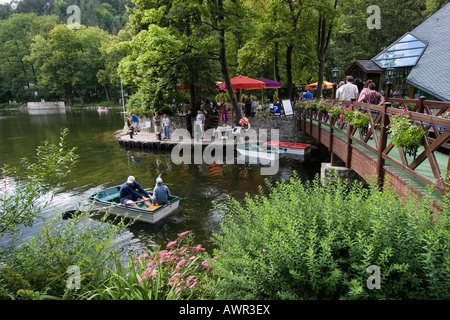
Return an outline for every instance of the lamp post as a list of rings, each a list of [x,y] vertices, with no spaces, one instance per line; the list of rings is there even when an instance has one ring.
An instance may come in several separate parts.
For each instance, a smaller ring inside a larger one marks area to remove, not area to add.
[[[332,71],[333,85],[332,99],[336,99],[336,92],[337,82],[336,82],[339,75],[339,70],[336,66]]]
[[[392,85],[391,79],[394,73],[394,68],[390,67],[387,69],[386,69],[388,77],[388,80],[386,84],[386,95],[385,93],[386,100],[390,98],[391,85]]]

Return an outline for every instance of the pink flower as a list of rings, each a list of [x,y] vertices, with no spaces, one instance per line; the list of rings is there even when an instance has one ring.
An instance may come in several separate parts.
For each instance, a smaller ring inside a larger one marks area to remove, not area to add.
[[[146,253],[141,254],[138,258],[139,259],[143,258],[146,259],[152,258]]]
[[[177,288],[177,291],[176,289],[175,294],[178,294],[181,290],[181,288]]]
[[[170,247],[176,244],[177,243],[176,239],[175,241],[169,242],[166,247]]]
[[[188,261],[191,261],[195,259],[196,257],[197,256],[193,256],[191,257],[190,257]]]
[[[262,249],[262,252],[266,252],[270,250],[269,249]]]
[[[209,270],[210,267],[207,261],[208,260],[205,260],[200,264]]]
[[[181,266],[182,265],[186,262],[186,259],[181,259],[178,263],[176,267],[175,268],[175,269],[179,269]]]
[[[181,275],[180,273],[176,273],[173,275],[172,276],[170,279],[171,280],[173,280]]]
[[[168,283],[167,282],[167,286],[171,286],[175,283],[173,281]]]
[[[196,277],[193,282],[189,287],[189,289],[191,289],[196,285],[198,280],[197,279]]]
[[[152,277],[153,277],[157,275],[157,273],[158,272],[154,271],[148,275]]]
[[[188,230],[188,231],[183,232],[178,234],[179,237],[181,237],[191,232],[191,231]]]
[[[195,248],[195,249],[200,251],[205,250],[205,249],[200,246],[202,245],[197,245]]]

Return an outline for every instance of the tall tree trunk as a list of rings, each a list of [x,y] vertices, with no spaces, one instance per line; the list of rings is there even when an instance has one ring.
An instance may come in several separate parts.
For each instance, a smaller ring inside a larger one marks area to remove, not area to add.
[[[232,107],[235,113],[235,124],[238,125],[239,121],[242,117],[242,111],[237,102],[236,95],[231,84],[226,57],[225,40],[225,31],[222,26],[219,32],[219,61],[221,69],[222,74],[229,94]],[[224,11],[223,4],[223,0],[218,0],[218,10],[219,8],[218,20],[219,26],[223,18]]]
[[[324,68],[327,49],[330,41],[333,24],[332,18],[328,24],[325,18],[321,14],[319,17],[318,29],[317,38],[318,36],[316,49],[317,53],[318,63],[319,69],[317,91],[317,97],[322,97],[322,89],[324,74]],[[338,0],[335,0],[333,9],[336,10],[338,2]]]
[[[274,80],[278,82],[281,82],[281,79],[279,71],[279,66],[278,61],[279,63],[278,53],[279,43],[277,42],[275,42],[274,62]],[[278,88],[276,89],[277,95],[278,98],[280,95],[280,89]]]
[[[103,86],[107,100],[108,101],[110,101],[110,99],[108,90],[106,86]]]
[[[292,81],[292,54],[294,47],[293,45],[289,45],[287,48],[286,53],[286,65],[287,83],[287,87],[286,98],[291,99],[292,97],[293,84]]]

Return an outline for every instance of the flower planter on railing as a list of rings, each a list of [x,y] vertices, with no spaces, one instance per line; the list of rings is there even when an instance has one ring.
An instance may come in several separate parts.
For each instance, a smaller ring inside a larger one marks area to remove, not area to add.
[[[421,127],[411,123],[408,117],[402,114],[397,115],[392,117],[389,132],[392,136],[392,142],[395,147],[403,148],[405,156],[407,154],[415,157],[417,153],[417,149],[422,145],[424,137],[424,133]]]

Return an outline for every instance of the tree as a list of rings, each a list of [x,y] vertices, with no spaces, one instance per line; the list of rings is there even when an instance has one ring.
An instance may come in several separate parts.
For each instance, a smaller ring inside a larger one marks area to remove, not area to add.
[[[123,44],[129,51],[129,55],[120,62],[119,71],[125,82],[133,82],[138,86],[141,96],[151,103],[147,108],[156,107],[157,103],[168,91],[173,90],[180,82],[189,84],[191,96],[191,104],[195,105],[196,90],[205,87],[214,89],[217,78],[215,63],[219,66],[229,92],[234,92],[231,86],[227,60],[226,41],[226,32],[237,33],[240,29],[239,19],[243,17],[241,1],[230,1],[225,4],[222,0],[216,1],[145,1],[135,0],[138,9],[133,10],[130,20],[130,29],[134,34],[133,39]],[[235,94],[231,100],[238,122],[242,115],[242,111],[237,104]]]
[[[327,50],[332,36],[333,30],[335,28],[337,19],[336,18],[338,13],[336,9],[339,1],[338,0],[334,0],[334,4],[331,4],[329,0],[321,0],[316,2],[316,6],[318,13],[318,18],[317,39],[316,48],[318,63],[318,74],[317,97],[320,97],[322,94],[322,86],[324,78],[324,71],[326,55]]]
[[[97,72],[103,68],[101,57],[100,48],[103,40],[106,40],[108,36],[106,32],[96,27],[87,27],[83,26],[79,29],[71,29],[64,25],[58,25],[49,32],[48,40],[41,36],[37,36],[31,46],[31,53],[28,58],[34,65],[38,66],[39,74],[38,78],[39,82],[38,89],[43,90],[47,90],[51,93],[59,97],[64,97],[68,103],[72,103],[72,97],[75,93],[82,103],[84,103],[86,94],[89,97],[98,92],[98,85]]]
[[[44,34],[51,30],[57,24],[57,17],[53,16],[43,16],[39,17],[33,13],[29,14],[15,14],[8,19],[0,22],[0,45],[2,49],[0,52],[0,73],[3,79],[1,80],[0,85],[4,91],[0,96],[5,100],[24,100],[28,100],[33,98],[34,86],[38,83],[36,66],[25,59],[30,52],[30,47],[33,38],[37,35]]]

